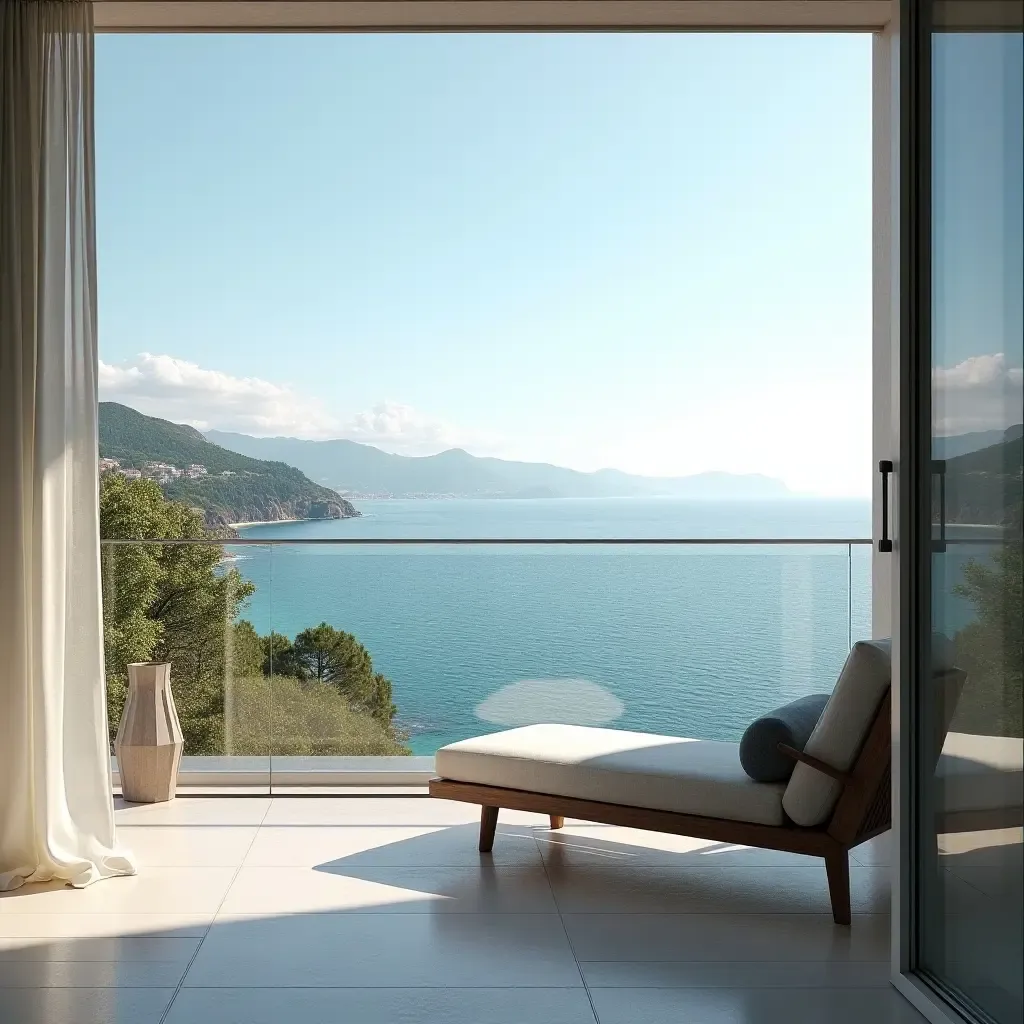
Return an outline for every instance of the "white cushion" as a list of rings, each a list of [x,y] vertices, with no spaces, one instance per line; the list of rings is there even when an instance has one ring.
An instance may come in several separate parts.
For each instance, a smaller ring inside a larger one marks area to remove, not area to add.
[[[536,724],[450,744],[438,750],[435,762],[437,774],[445,779],[615,804],[770,825],[783,824],[782,797],[786,784],[753,782],[741,768],[737,744],[568,725]]]
[[[858,641],[850,652],[834,690],[804,749],[809,754],[842,771],[850,770],[891,682],[891,650],[889,641]],[[819,826],[829,818],[841,792],[841,784],[805,764],[797,763],[785,791],[782,807],[794,823],[804,826]]]

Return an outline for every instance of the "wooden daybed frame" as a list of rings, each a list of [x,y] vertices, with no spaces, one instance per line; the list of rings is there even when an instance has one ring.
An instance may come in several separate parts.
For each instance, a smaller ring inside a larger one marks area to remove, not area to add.
[[[820,857],[825,861],[833,918],[838,925],[851,924],[849,850],[891,828],[891,749],[890,716],[891,692],[887,692],[850,772],[842,772],[809,755],[791,748],[781,748],[791,757],[841,783],[842,791],[830,819],[818,827],[802,827],[789,823],[777,826],[669,812],[435,778],[428,783],[432,797],[481,805],[480,852],[491,852],[500,808],[548,814],[552,829],[561,828],[566,817],[601,823]]]

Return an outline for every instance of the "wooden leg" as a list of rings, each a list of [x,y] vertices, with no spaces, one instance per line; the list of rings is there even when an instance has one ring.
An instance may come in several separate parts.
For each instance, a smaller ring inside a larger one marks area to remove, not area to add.
[[[825,858],[828,883],[834,923],[847,926],[851,924],[851,903],[848,852],[844,849],[828,854]]]
[[[564,825],[564,817],[559,815],[549,815],[550,827],[553,830],[561,829]]]
[[[481,810],[481,820],[479,840],[479,852],[488,852],[492,850],[499,811],[499,807],[483,806]]]

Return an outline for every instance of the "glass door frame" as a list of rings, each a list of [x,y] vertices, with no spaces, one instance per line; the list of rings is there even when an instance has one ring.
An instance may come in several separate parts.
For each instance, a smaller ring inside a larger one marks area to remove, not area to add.
[[[893,160],[897,174],[892,218],[899,236],[898,255],[892,266],[897,301],[894,305],[894,379],[892,416],[896,490],[892,578],[893,642],[892,801],[894,846],[891,961],[893,985],[933,1024],[955,1024],[964,1020],[919,973],[918,801],[924,791],[917,776],[917,725],[920,719],[918,685],[927,655],[923,642],[930,632],[919,627],[931,621],[930,595],[931,339],[931,34],[929,0],[900,0],[899,26],[893,38],[893,86],[898,98],[898,115],[894,133]]]
[[[889,439],[895,454],[894,543],[889,590],[893,615],[892,823],[894,852],[892,906],[891,980],[896,988],[933,1024],[957,1024],[978,1019],[953,993],[929,981],[921,968],[920,843],[929,839],[920,832],[920,801],[928,799],[928,788],[918,774],[919,752],[924,744],[921,681],[930,677],[933,531],[931,521],[932,461],[932,83],[933,7],[942,0],[900,0],[899,21],[883,34],[893,90],[890,172],[894,187],[889,198],[894,236],[890,280],[896,300],[892,304],[891,403],[881,412],[876,398],[876,417],[889,415]]]

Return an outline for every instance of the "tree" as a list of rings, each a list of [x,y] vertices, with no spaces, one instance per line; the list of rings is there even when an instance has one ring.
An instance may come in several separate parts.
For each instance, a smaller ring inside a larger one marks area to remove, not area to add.
[[[340,690],[355,693],[365,688],[372,676],[372,661],[366,648],[352,635],[322,622],[319,626],[307,629],[297,635],[294,644],[295,655],[310,678],[334,684]]]
[[[375,719],[385,725],[391,725],[398,710],[392,699],[392,682],[381,673],[374,673],[372,683],[363,700],[356,705],[367,712]]]
[[[261,667],[264,675],[285,676],[301,680],[309,679],[309,673],[297,654],[293,645],[287,636],[277,633],[261,638],[263,658]]]
[[[230,645],[228,661],[234,676],[257,676],[262,674],[265,657],[264,650],[264,638],[259,636],[250,622],[246,620],[240,620],[234,626],[230,636]]]
[[[159,541],[207,539],[201,513],[165,499],[158,485],[152,480],[130,480],[115,474],[104,477],[100,497],[100,536],[106,540],[128,540],[140,543],[103,546],[104,624],[111,730],[116,731],[127,688],[127,665],[134,661],[157,660],[173,662],[173,690],[189,754],[214,753],[223,748],[224,679],[231,673],[231,645],[238,611],[255,588],[234,569],[222,569],[223,549],[218,545],[174,545]]]
[[[982,734],[1021,737],[1024,733],[1022,718],[1022,692],[1024,688],[1024,585],[1024,538],[1022,534],[1022,508],[1018,504],[1007,528],[1008,540],[997,549],[990,564],[975,560],[968,562],[963,569],[963,582],[954,589],[955,593],[970,600],[977,613],[976,619],[956,635],[958,659],[969,676],[952,727]]]
[[[163,660],[172,662],[172,686],[188,754],[408,754],[403,735],[392,723],[396,713],[390,680],[374,671],[369,653],[354,636],[323,623],[299,634],[294,644],[283,634],[261,635],[239,614],[255,588],[234,567],[226,567],[221,544],[174,544],[167,541],[217,538],[203,526],[202,513],[166,499],[156,482],[112,475],[103,478],[100,502],[102,539],[135,542],[103,546],[103,618],[111,737],[115,736],[127,690],[127,665],[134,661]]]
[[[306,630],[297,635],[293,647],[294,657],[305,673],[305,678],[331,684],[348,699],[353,708],[364,711],[386,725],[391,723],[398,710],[392,700],[392,683],[384,674],[375,672],[369,652],[353,635],[324,623]]]

